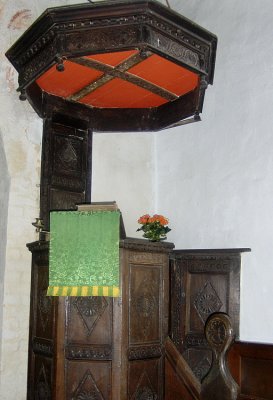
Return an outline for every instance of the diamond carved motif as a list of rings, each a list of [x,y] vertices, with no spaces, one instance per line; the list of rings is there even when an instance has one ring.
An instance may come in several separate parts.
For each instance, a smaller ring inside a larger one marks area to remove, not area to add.
[[[158,396],[154,390],[151,383],[146,371],[144,371],[141,376],[137,385],[137,388],[132,398],[134,400],[158,400]]]
[[[80,155],[81,151],[81,144],[80,140],[68,138],[63,138],[65,137],[59,135],[55,135],[54,150],[54,171],[58,173],[63,172],[79,172],[81,169],[81,159]]]
[[[223,304],[222,303],[216,291],[211,283],[212,282],[206,282],[204,286],[199,292],[196,297],[194,301],[194,306],[197,311],[198,314],[203,323],[205,323],[209,315],[220,310]]]
[[[141,289],[136,291],[134,298],[132,302],[132,305],[135,310],[136,315],[140,315],[143,322],[143,326],[142,333],[146,340],[150,332],[152,324],[153,324],[155,317],[157,305],[156,296],[156,289],[154,284],[149,284],[148,281],[143,280],[142,282]]]
[[[42,364],[39,374],[38,379],[38,381],[35,388],[35,399],[40,400],[50,400],[51,398],[51,393],[49,385],[47,379],[45,368],[46,367]]]
[[[208,359],[208,357],[204,357],[193,369],[193,371],[198,380],[201,382],[201,381],[208,372],[211,366],[211,360]]]
[[[91,370],[87,370],[83,378],[78,387],[73,395],[73,399],[76,400],[104,400],[104,398],[102,394],[98,388],[92,375],[90,371]]]
[[[90,336],[97,323],[104,312],[108,304],[104,297],[94,297],[88,296],[90,297],[78,297],[74,300],[73,304],[76,308],[87,332],[87,335]]]

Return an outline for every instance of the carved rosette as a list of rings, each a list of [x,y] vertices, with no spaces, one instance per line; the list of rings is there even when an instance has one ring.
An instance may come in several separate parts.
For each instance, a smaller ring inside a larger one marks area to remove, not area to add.
[[[77,310],[80,317],[82,321],[88,337],[92,332],[99,320],[102,315],[108,304],[104,297],[95,297],[90,296],[86,297],[78,297],[73,301],[73,305]]]
[[[208,322],[206,328],[206,335],[208,343],[213,347],[213,346],[218,347],[222,347],[225,342],[227,338],[227,329],[226,325],[222,319],[218,318],[214,318],[209,321]]]
[[[157,298],[153,284],[148,284],[145,280],[142,283],[142,290],[136,293],[132,303],[132,306],[134,310],[134,315],[139,315],[141,320],[143,323],[142,332],[145,339],[147,338],[150,332],[152,324],[154,323],[155,315],[155,311],[157,307]]]
[[[211,282],[206,282],[204,286],[199,292],[196,297],[194,301],[194,306],[199,316],[203,322],[204,324],[209,315],[220,310],[223,304],[222,303],[216,291]]]
[[[135,299],[134,304],[135,307],[140,315],[141,315],[146,319],[153,313],[156,307],[156,298],[153,294],[146,291],[143,296],[139,296],[139,297]]]

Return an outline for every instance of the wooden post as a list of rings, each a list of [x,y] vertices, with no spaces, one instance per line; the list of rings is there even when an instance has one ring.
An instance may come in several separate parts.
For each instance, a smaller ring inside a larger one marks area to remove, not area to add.
[[[211,346],[213,353],[213,358],[212,365],[206,377],[203,379],[201,389],[201,400],[236,400],[238,395],[238,385],[234,380],[228,368],[226,360],[226,355],[234,339],[234,334],[230,317],[224,313],[214,313],[207,319],[205,327],[205,335],[209,345]]]

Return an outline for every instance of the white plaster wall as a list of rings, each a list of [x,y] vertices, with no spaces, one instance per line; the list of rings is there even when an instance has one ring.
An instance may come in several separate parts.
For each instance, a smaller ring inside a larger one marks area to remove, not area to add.
[[[273,5],[272,0],[232,0],[226,1],[204,0],[171,1],[177,10],[219,36],[214,86],[208,88],[201,122],[156,134],[157,162],[156,174],[158,183],[157,198],[157,207],[167,211],[172,229],[168,237],[175,242],[177,248],[201,248],[252,247],[252,253],[243,256],[241,295],[241,313],[240,336],[242,340],[266,342],[273,342],[272,293],[273,271],[273,137],[272,133],[273,119],[272,105],[273,93],[273,64],[272,41],[273,29],[272,25]]]
[[[34,217],[38,215],[38,197],[39,189],[36,185],[39,181],[39,164],[41,124],[27,103],[21,103],[16,93],[17,79],[16,74],[4,56],[5,51],[25,28],[26,19],[12,19],[18,10],[16,6],[25,8],[22,3],[1,2],[0,14],[1,24],[0,46],[1,50],[0,57],[1,68],[0,75],[0,127],[6,159],[6,167],[0,170],[1,176],[10,177],[10,190],[8,199],[7,187],[1,187],[1,196],[5,202],[7,223],[7,242],[5,258],[1,256],[3,262],[1,266],[4,285],[2,310],[3,314],[1,343],[0,396],[1,400],[25,399],[26,387],[27,353],[28,337],[29,303],[30,265],[30,256],[25,246],[26,242],[33,241],[35,237],[34,228],[30,225]]]
[[[0,344],[2,340],[2,332],[3,310],[4,279],[5,265],[6,244],[7,236],[7,221],[8,209],[9,187],[9,181],[10,181],[7,167],[7,163],[5,153],[1,132],[0,133],[0,189]],[[0,348],[0,360],[1,358],[1,346]]]
[[[138,227],[137,220],[143,214],[154,211],[154,162],[154,142],[153,135],[149,133],[110,134],[102,133],[95,133],[93,139],[93,169],[92,192],[92,201],[116,201],[122,213],[127,236],[132,237],[141,236],[135,231]]]

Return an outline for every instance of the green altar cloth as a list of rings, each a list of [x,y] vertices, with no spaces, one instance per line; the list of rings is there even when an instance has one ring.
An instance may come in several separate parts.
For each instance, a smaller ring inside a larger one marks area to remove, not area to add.
[[[53,211],[50,216],[50,236],[49,259],[49,286],[47,294],[51,296],[102,296],[119,297],[119,241],[120,211]]]

